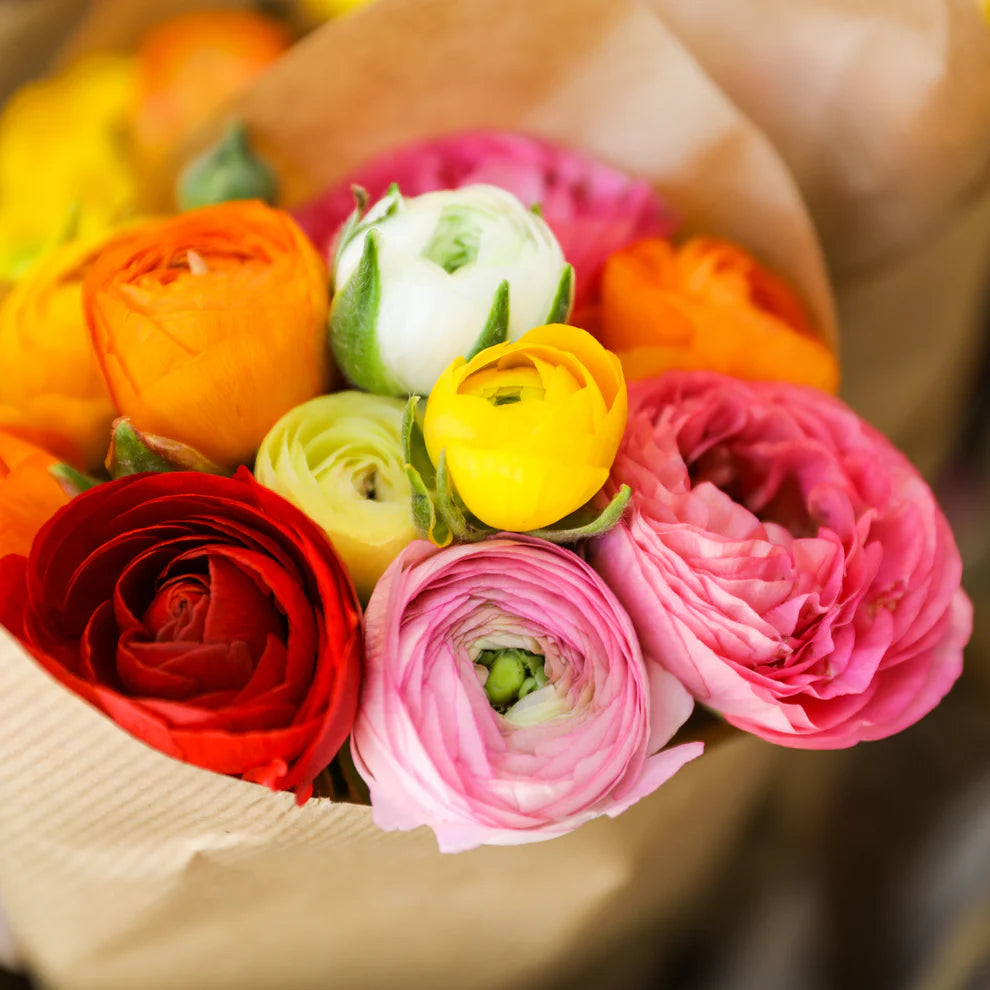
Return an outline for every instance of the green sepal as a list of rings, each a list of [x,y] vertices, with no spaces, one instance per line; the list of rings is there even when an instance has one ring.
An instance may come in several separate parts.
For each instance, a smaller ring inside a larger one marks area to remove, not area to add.
[[[543,210],[541,202],[534,202],[529,208],[529,212],[534,215],[543,220]]]
[[[400,434],[400,438],[405,462],[416,470],[431,488],[436,484],[436,472],[428,453],[423,432],[423,422],[426,400],[417,395],[411,395],[408,400],[404,411]]]
[[[233,120],[220,142],[189,162],[180,174],[176,187],[176,200],[180,210],[188,210],[235,200],[258,199],[273,205],[278,197],[277,179],[271,168],[251,150],[245,125],[241,120]]]
[[[398,184],[393,182],[389,187],[385,195],[379,202],[390,200],[381,216],[368,220],[368,215],[371,210],[370,198],[366,190],[358,185],[351,186],[355,202],[355,208],[342,226],[338,239],[334,259],[332,276],[335,279],[340,257],[348,245],[357,237],[394,215],[404,202]]]
[[[436,477],[435,504],[438,517],[446,523],[457,542],[468,542],[477,538],[479,522],[468,511],[454,489],[446,465],[446,451],[442,450],[437,464]]]
[[[358,267],[342,290],[333,298],[329,320],[329,341],[336,365],[355,386],[371,393],[404,397],[408,393],[392,377],[382,362],[378,347],[376,327],[381,295],[380,271],[378,261],[379,235],[377,230],[371,229],[366,235],[361,259]]]
[[[631,497],[631,488],[624,484],[604,509],[599,511],[589,506],[582,507],[550,527],[531,531],[527,535],[560,544],[573,542],[604,534],[618,523]]]
[[[453,540],[450,528],[437,512],[434,496],[436,485],[436,472],[428,455],[422,429],[422,420],[425,400],[416,395],[409,397],[403,417],[401,432],[401,440],[406,472],[412,489],[411,508],[414,524],[419,532],[438,546],[446,546]]]
[[[488,348],[505,342],[508,337],[509,312],[509,280],[503,280],[497,288],[491,309],[485,325],[469,352],[465,355],[465,359],[469,361],[482,351]]]
[[[574,297],[574,270],[572,265],[568,264],[564,268],[555,297],[545,322],[548,324],[565,323],[569,317]]]
[[[101,479],[94,478],[81,472],[64,462],[59,462],[48,468],[49,472],[66,494],[72,498],[102,483]]]
[[[163,473],[179,471],[190,471],[218,475],[228,475],[226,471],[193,448],[181,442],[138,430],[126,416],[115,420],[112,426],[110,444],[105,462],[106,468],[111,478],[115,479],[133,474],[146,472]]]

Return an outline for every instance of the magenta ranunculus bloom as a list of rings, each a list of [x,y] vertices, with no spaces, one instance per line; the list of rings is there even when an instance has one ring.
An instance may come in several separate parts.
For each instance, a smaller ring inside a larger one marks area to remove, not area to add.
[[[782,383],[745,382],[708,372],[672,372],[631,386],[628,427],[606,490],[627,482],[634,495],[622,523],[592,546],[590,559],[631,614],[648,660],[675,674],[700,702],[718,711],[733,725],[776,743],[799,748],[839,748],[900,732],[934,708],[962,671],[962,652],[971,632],[972,608],[960,586],[961,562],[951,531],[930,490],[904,456],[837,399],[815,390]]]
[[[654,790],[703,750],[701,742],[662,749],[691,713],[693,702],[683,686],[663,671],[649,678],[630,619],[597,574],[571,550],[519,536],[439,549],[422,540],[409,545],[379,580],[366,611],[366,677],[351,744],[355,763],[369,786],[375,824],[386,830],[431,826],[442,851],[457,851],[485,844],[518,844],[559,836],[602,814],[614,816]]]
[[[353,184],[365,188],[373,203],[385,193],[392,182],[397,182],[404,195],[412,196],[431,191],[481,183],[505,188],[528,205],[537,204],[576,273],[575,307],[583,306],[592,300],[604,262],[615,251],[642,237],[670,235],[677,225],[671,210],[659,200],[648,182],[630,176],[584,154],[523,134],[496,131],[475,131],[449,135],[400,147],[368,163],[313,201],[295,210],[295,217],[326,258],[337,230],[354,208]]]

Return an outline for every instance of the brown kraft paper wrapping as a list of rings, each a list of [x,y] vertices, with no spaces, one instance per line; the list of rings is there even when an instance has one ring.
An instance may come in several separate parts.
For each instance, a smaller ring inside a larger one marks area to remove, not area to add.
[[[553,842],[440,857],[430,832],[380,833],[367,809],[315,801],[297,809],[291,797],[185,766],[145,747],[57,685],[0,632],[0,895],[27,965],[48,985],[70,988],[238,987],[565,987],[608,967],[628,985],[647,984],[650,964],[714,871],[778,762],[780,752],[742,735],[713,747],[650,798],[615,820],[601,819]],[[624,0],[473,0],[384,0],[319,30],[274,66],[236,106],[284,178],[288,199],[296,202],[398,142],[470,126],[514,127],[563,141],[651,179],[682,213],[687,227],[736,238],[794,281],[827,340],[835,342],[833,307],[815,234],[793,179],[771,142],[735,105],[747,106],[696,47],[705,30],[689,36],[667,7]],[[801,22],[767,0],[765,15],[747,28],[761,43],[750,70],[778,51],[774,28]],[[864,275],[852,287],[853,320],[886,291]],[[490,925],[522,917],[508,952]],[[853,19],[854,3],[821,1],[806,7]],[[878,239],[878,254],[909,243],[907,227]],[[869,337],[886,318],[876,302],[872,320],[860,320],[857,331]],[[890,379],[881,361],[860,378],[881,387]],[[761,119],[794,168],[793,151],[769,124]],[[868,210],[850,194],[833,209]],[[830,257],[844,257],[838,234],[829,240]],[[710,12],[708,32],[715,39],[721,21]],[[793,95],[781,86],[772,98],[787,103]],[[833,183],[841,193],[855,169]]]

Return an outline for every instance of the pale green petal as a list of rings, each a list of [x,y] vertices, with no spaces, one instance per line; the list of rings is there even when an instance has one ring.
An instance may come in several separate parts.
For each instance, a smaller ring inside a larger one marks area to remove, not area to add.
[[[257,480],[287,498],[324,529],[346,565],[362,598],[366,600],[379,577],[394,557],[417,535],[411,512],[411,487],[405,469],[400,436],[404,404],[401,400],[354,391],[347,391],[312,399],[287,413],[272,429],[261,444],[255,466]]]

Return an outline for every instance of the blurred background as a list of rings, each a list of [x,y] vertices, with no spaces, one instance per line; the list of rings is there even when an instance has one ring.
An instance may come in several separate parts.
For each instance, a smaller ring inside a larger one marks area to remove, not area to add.
[[[977,621],[964,676],[936,712],[895,738],[835,753],[782,752],[729,845],[719,849],[706,876],[651,945],[650,985],[687,990],[790,988],[907,988],[911,990],[983,990],[990,987],[990,368],[990,28],[980,17],[976,1],[751,2],[744,12],[727,0],[657,0],[650,4],[731,100],[763,128],[797,179],[818,228],[836,293],[848,400],[903,447],[935,486],[961,547]],[[140,4],[89,4],[81,0],[0,0],[0,101],[27,79],[106,32],[128,39],[138,30]],[[828,79],[846,86],[832,97],[834,131],[804,110],[800,93],[782,109],[778,95],[798,70],[806,94]],[[301,29],[356,3],[262,4]],[[828,36],[850,42],[828,18],[842,15],[842,30],[856,32],[847,66],[837,73]],[[883,114],[890,91],[912,91],[912,118]],[[588,988],[615,985],[612,959],[584,977]],[[767,48],[751,20],[771,17],[780,28]],[[29,987],[27,978],[0,971],[0,987]],[[151,7],[177,9],[191,4],[157,2]]]

